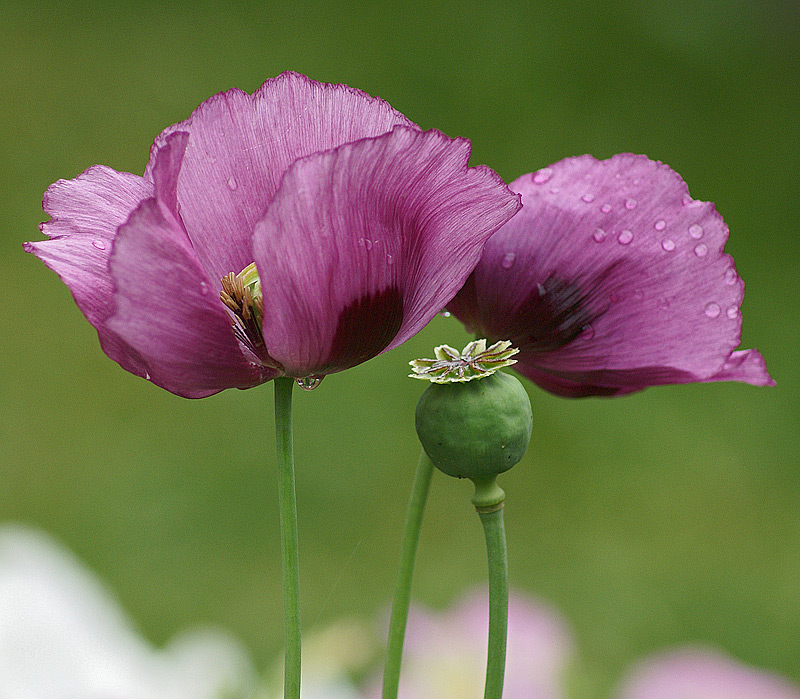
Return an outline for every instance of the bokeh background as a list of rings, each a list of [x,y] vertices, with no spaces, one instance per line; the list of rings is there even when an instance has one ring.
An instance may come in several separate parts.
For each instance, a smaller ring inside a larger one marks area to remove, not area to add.
[[[20,245],[38,236],[41,194],[50,183],[98,163],[141,174],[153,137],[213,93],[236,86],[253,92],[266,78],[290,68],[324,81],[344,82],[385,98],[420,125],[473,139],[474,163],[487,163],[508,180],[567,156],[632,151],[665,161],[682,174],[695,198],[714,201],[732,230],[728,246],[746,283],[743,346],[760,348],[779,387],[770,390],[735,384],[663,387],[622,399],[559,400],[527,384],[535,412],[535,437],[526,459],[504,478],[512,584],[558,607],[575,629],[582,661],[580,696],[602,697],[634,658],[669,645],[701,641],[800,681],[800,478],[798,452],[798,192],[800,88],[800,12],[796,3],[734,0],[622,0],[618,2],[291,2],[5,2],[0,5],[0,260],[3,298],[0,329],[0,519],[39,525],[68,545],[110,584],[147,638],[158,644],[190,624],[219,624],[243,638],[262,667],[280,651],[282,628],[271,385],[189,402],[123,372],[105,356],[66,288]],[[469,339],[455,319],[438,318],[408,344],[295,396],[303,615],[307,629],[346,615],[369,617],[384,613],[392,588],[405,504],[418,451],[412,418],[421,385],[406,378],[407,362],[442,342],[457,345]],[[425,522],[414,589],[417,600],[443,606],[485,576],[480,527],[469,505],[469,485],[436,477]]]

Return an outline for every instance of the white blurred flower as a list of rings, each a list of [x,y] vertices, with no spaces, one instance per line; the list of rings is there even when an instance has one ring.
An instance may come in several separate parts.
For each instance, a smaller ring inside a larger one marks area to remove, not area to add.
[[[362,699],[350,679],[355,675],[363,674],[370,662],[375,659],[378,648],[377,641],[364,624],[355,619],[342,619],[323,629],[310,632],[303,637],[303,659],[301,685],[302,699]],[[271,692],[266,696],[270,699],[281,699],[283,695],[282,677],[283,673],[283,658],[275,664],[272,674]]]
[[[18,525],[0,526],[0,698],[5,699],[244,699],[252,696],[255,681],[252,665],[243,647],[228,635],[214,631],[199,631],[182,634],[162,650],[155,650],[137,633],[110,592],[66,550],[38,531]]]

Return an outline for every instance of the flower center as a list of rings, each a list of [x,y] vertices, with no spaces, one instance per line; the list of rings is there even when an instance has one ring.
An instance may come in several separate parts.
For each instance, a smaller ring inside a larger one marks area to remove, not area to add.
[[[221,279],[222,289],[220,293],[220,300],[232,311],[234,318],[234,330],[239,340],[252,349],[260,356],[266,353],[258,350],[265,348],[261,330],[263,314],[263,302],[260,278],[253,262],[238,274],[230,273]]]

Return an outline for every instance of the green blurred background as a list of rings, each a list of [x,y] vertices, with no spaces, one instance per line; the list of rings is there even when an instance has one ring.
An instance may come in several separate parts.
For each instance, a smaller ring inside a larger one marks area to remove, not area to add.
[[[499,2],[390,3],[18,2],[0,4],[0,129],[0,243],[4,304],[0,319],[0,518],[39,525],[66,543],[111,585],[148,639],[160,644],[187,624],[218,623],[243,637],[262,667],[280,650],[282,628],[271,385],[196,401],[180,399],[123,371],[102,353],[95,335],[56,276],[21,249],[21,242],[38,238],[41,194],[50,183],[98,163],[141,174],[154,136],[212,94],[236,86],[253,92],[266,78],[291,68],[321,80],[347,83],[385,98],[419,124],[473,139],[474,163],[488,163],[508,181],[568,155],[634,151],[665,161],[682,174],[695,198],[715,201],[733,232],[728,246],[747,285],[743,346],[760,348],[779,386],[772,390],[732,384],[663,387],[622,399],[572,401],[553,398],[528,383],[535,414],[534,442],[522,464],[504,477],[512,583],[560,608],[572,624],[581,652],[586,696],[602,696],[634,659],[664,646],[701,641],[721,647],[742,660],[800,679],[800,473],[798,469],[798,147],[800,11],[796,3],[735,1]],[[392,588],[405,502],[418,452],[412,413],[422,386],[406,378],[406,362],[442,342],[458,345],[468,339],[457,320],[440,317],[408,344],[295,397],[304,625],[309,629],[344,615],[383,614]],[[422,538],[414,595],[430,605],[441,606],[484,578],[483,542],[465,483],[436,478]]]

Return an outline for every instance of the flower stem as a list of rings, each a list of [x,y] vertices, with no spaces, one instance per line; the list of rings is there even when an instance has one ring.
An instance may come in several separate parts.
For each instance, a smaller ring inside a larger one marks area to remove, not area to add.
[[[475,494],[472,500],[483,526],[487,550],[489,587],[489,622],[487,666],[484,699],[502,699],[505,669],[508,613],[508,573],[507,552],[503,519],[504,493],[493,476],[484,480],[475,480]]]
[[[287,377],[275,378],[275,415],[279,492],[279,505],[284,596],[285,640],[284,699],[300,699],[301,659],[301,636],[300,632],[298,536],[292,432],[292,390],[295,380]]]
[[[382,699],[397,699],[403,647],[411,594],[411,584],[421,525],[433,470],[433,465],[423,449],[419,459],[408,506],[401,548],[401,557],[390,619],[387,647],[387,657],[384,671]]]

